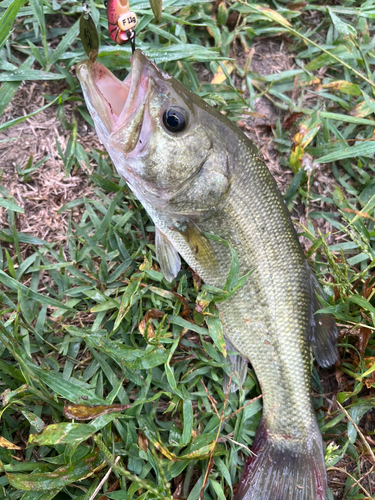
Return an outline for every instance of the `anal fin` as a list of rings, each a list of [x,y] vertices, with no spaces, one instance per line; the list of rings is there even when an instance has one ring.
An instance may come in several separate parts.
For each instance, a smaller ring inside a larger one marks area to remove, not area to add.
[[[234,393],[241,388],[246,379],[247,373],[248,360],[243,357],[238,353],[236,354],[228,354],[226,359],[232,373],[232,377],[230,387],[230,392]],[[230,379],[230,377],[224,372],[223,383],[223,388],[225,393],[226,393]],[[229,351],[237,351],[225,337],[226,350]]]
[[[171,282],[177,275],[181,267],[181,262],[180,257],[178,253],[172,244],[166,236],[156,227],[155,243],[156,251],[156,256],[159,263],[160,268],[165,277],[167,281]]]
[[[320,285],[306,261],[311,305],[310,326],[308,334],[308,341],[312,342],[314,354],[319,365],[323,367],[328,367],[335,363],[338,355],[338,351],[336,346],[337,338],[337,329],[334,318],[331,314],[315,314],[316,311],[322,308],[317,296],[320,296],[325,299],[324,293]]]

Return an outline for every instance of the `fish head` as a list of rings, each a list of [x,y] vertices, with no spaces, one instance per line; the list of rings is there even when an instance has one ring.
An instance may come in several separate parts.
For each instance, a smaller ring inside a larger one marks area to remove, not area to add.
[[[183,85],[159,68],[137,48],[132,57],[130,73],[122,83],[106,68],[98,62],[84,61],[77,66],[77,74],[81,82],[86,102],[99,136],[111,157],[119,174],[123,176],[140,201],[161,210],[189,213],[207,211],[217,204],[229,186],[227,171],[228,163],[226,153],[223,149],[212,125],[212,116],[205,101],[186,89]]]

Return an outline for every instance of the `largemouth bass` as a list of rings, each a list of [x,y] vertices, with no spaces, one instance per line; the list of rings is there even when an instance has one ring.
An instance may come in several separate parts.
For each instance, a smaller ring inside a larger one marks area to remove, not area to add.
[[[229,249],[221,243],[206,238],[205,233],[212,233],[224,239],[237,251],[242,273],[253,270],[245,284],[233,298],[219,304],[225,335],[244,358],[252,362],[263,393],[263,416],[253,444],[254,454],[247,461],[234,500],[327,500],[327,490],[322,439],[311,402],[310,345],[320,366],[330,366],[337,357],[335,324],[332,317],[314,313],[320,306],[316,293],[322,292],[305,259],[286,206],[273,178],[251,141],[229,120],[147,59],[139,49],[132,56],[131,72],[123,83],[101,64],[88,61],[78,64],[77,71],[88,108],[94,121],[97,132],[119,172],[142,203],[156,225],[156,257],[166,278],[171,281],[180,269],[180,255],[210,285],[222,287],[228,274],[231,258]]]

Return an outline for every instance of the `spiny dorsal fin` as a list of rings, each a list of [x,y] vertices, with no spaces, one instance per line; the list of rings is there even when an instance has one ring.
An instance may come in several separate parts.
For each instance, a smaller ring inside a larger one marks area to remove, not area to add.
[[[319,365],[323,367],[328,367],[335,363],[338,355],[338,351],[336,346],[337,336],[337,329],[334,318],[331,314],[315,314],[315,312],[323,307],[319,301],[317,295],[325,299],[324,293],[319,283],[306,262],[311,303],[310,325],[308,333],[308,341],[312,342],[314,354]]]
[[[159,263],[160,268],[165,277],[167,281],[171,282],[177,275],[181,267],[180,257],[178,253],[172,244],[166,236],[156,227],[155,243],[156,251],[156,256]]]

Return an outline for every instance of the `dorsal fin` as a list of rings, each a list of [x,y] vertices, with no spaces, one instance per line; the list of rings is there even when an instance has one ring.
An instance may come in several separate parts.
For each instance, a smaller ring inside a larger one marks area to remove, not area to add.
[[[331,314],[315,314],[316,311],[323,308],[317,296],[321,296],[325,300],[325,295],[320,285],[306,261],[310,297],[311,301],[310,326],[308,333],[308,341],[312,344],[315,357],[319,365],[323,367],[328,367],[335,363],[338,355],[338,351],[336,346],[337,336],[337,329],[334,318]]]
[[[171,282],[177,275],[181,267],[181,262],[180,257],[178,253],[168,238],[156,227],[155,241],[156,255],[161,270],[165,277],[167,281]]]

